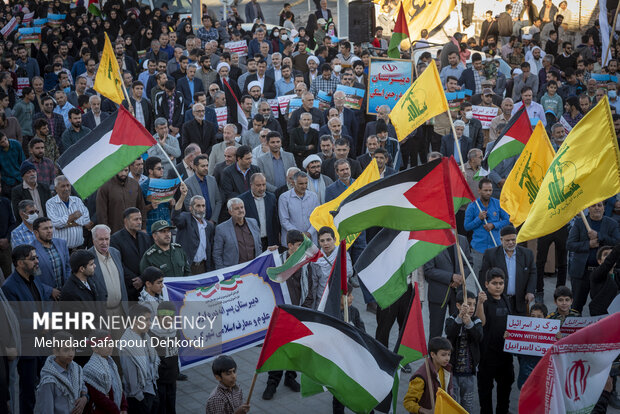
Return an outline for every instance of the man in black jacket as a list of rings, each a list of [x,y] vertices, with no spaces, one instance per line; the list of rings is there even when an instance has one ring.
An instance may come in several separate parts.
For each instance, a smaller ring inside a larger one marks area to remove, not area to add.
[[[187,146],[192,143],[198,144],[202,154],[210,154],[212,146],[216,143],[215,134],[217,130],[217,126],[204,119],[205,111],[204,105],[200,103],[195,103],[192,108],[194,119],[183,124],[182,131],[182,135],[181,150],[184,151]]]
[[[620,290],[620,278],[616,273],[615,267],[620,263],[620,243],[615,245],[615,247],[605,246],[598,249],[597,254],[597,259],[599,266],[592,271],[590,275],[590,284],[591,288],[590,293],[592,299],[589,306],[591,316],[603,315],[608,313],[607,309],[617,295]]]
[[[111,246],[117,249],[121,255],[128,297],[130,301],[138,301],[139,292],[142,287],[143,283],[140,277],[140,261],[145,252],[153,243],[153,239],[142,231],[142,213],[138,208],[130,207],[123,212],[123,222],[124,228],[113,234],[111,238]]]
[[[252,164],[252,150],[248,145],[243,145],[237,148],[236,155],[236,163],[225,168],[222,174],[221,185],[223,200],[222,200],[225,205],[230,198],[236,197],[250,189],[250,177],[255,173],[260,172],[260,168]]]
[[[163,92],[156,93],[154,105],[156,117],[162,117],[168,121],[170,132],[172,135],[176,135],[182,126],[184,118],[185,104],[184,98],[180,92],[176,91],[174,81],[168,80],[165,84]],[[170,98],[173,102],[173,107],[170,109]]]

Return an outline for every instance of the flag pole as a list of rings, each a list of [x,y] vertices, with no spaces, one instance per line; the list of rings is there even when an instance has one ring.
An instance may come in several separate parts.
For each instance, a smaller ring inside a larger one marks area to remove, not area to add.
[[[158,140],[156,140],[158,148],[161,150],[164,155],[164,158],[169,162],[180,181],[182,183],[184,183],[184,181],[178,171],[174,163],[170,159]]]
[[[460,144],[457,138],[455,129],[450,109],[448,105],[448,114],[451,127],[458,153],[459,153],[460,165],[463,175],[465,175],[465,170],[463,157],[462,156]]]
[[[456,229],[453,229],[454,231],[456,242],[457,252],[459,267],[460,272],[463,278],[463,287],[464,299],[464,303],[467,303],[467,296],[466,277],[463,264],[462,255],[458,252],[462,251],[460,246],[458,234]]]
[[[435,396],[433,392],[432,381],[432,377],[430,371],[430,365],[429,360],[430,354],[424,358],[424,360],[428,381],[426,381],[431,400],[431,411],[434,412],[435,406]]]
[[[610,32],[609,41],[607,47],[607,49],[603,55],[602,62],[604,65],[608,62],[607,58],[611,53],[611,48],[613,37],[615,33],[616,22],[617,20],[618,14],[620,10],[620,3],[619,3],[616,9],[615,16],[614,14],[613,24],[611,28],[610,26]]]
[[[587,231],[589,232],[593,230],[592,229],[586,218],[585,213],[584,215],[583,209],[580,213],[580,215],[581,219],[582,219]],[[620,8],[620,3],[619,6]]]
[[[246,402],[246,405],[249,405],[253,392],[255,385],[257,377],[257,373],[255,370],[251,384]]]
[[[482,289],[477,277],[471,265],[465,256],[465,255],[461,247],[459,246],[460,253],[463,257],[464,260],[467,265],[469,270],[474,276],[474,281],[479,292],[483,290]]]
[[[491,237],[495,247],[499,246],[498,245],[492,233],[492,231],[486,230],[490,233],[489,234]],[[477,206],[480,213],[482,212],[482,210],[477,200],[474,201],[476,205]],[[488,222],[485,217],[484,222],[486,224],[488,224]]]

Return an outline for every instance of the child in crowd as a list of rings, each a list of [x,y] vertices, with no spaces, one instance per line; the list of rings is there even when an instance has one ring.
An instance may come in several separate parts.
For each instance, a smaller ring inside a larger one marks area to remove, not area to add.
[[[589,306],[591,316],[597,316],[606,314],[609,306],[617,295],[620,290],[620,276],[614,274],[614,269],[618,264],[620,260],[620,243],[614,247],[608,246],[601,247],[597,252],[597,259],[599,266],[593,270],[590,276],[591,289],[590,294],[592,299]]]
[[[430,357],[429,365],[433,395],[440,387],[451,395],[453,395],[452,388],[452,376],[450,362],[452,350],[452,346],[449,340],[443,337],[435,337],[430,339],[428,349]],[[431,402],[431,398],[426,385],[429,380],[427,373],[426,362],[414,373],[411,379],[403,403],[408,412],[413,413],[429,414],[433,413]]]
[[[155,347],[160,358],[160,363],[158,369],[157,389],[159,398],[160,413],[175,414],[177,380],[179,372],[178,355],[178,347],[167,343],[174,340],[178,332],[175,328],[174,317],[176,314],[176,309],[173,303],[168,301],[160,302],[157,308],[157,323],[151,325],[150,336],[157,338],[159,346]]]
[[[248,412],[250,408],[249,404],[244,404],[243,392],[241,388],[237,383],[237,365],[234,359],[226,355],[221,355],[213,361],[212,367],[212,371],[215,378],[219,383],[216,388],[212,391],[207,401],[206,408],[206,414],[243,414]]]
[[[163,297],[162,295],[164,274],[161,270],[152,266],[146,268],[141,276],[144,286],[139,296],[139,303],[151,307],[152,313],[156,314],[157,304],[163,301]]]
[[[82,367],[73,361],[75,354],[75,349],[71,343],[73,336],[67,332],[62,331],[54,334],[55,344],[52,355],[48,356],[40,374],[40,381],[36,391],[36,400],[34,414],[82,414],[88,402],[87,389],[83,378]]]
[[[117,365],[111,357],[114,347],[110,346],[112,338],[109,332],[104,330],[96,330],[91,335],[92,347],[93,353],[89,360],[83,368],[84,379],[90,398],[90,413],[95,414],[118,414],[127,412],[128,406],[125,396],[122,390],[122,385]]]
[[[555,312],[551,312],[546,318],[551,319],[560,320],[561,324],[563,324],[566,318],[570,316],[573,317],[580,317],[581,315],[579,312],[571,308],[573,301],[573,294],[570,288],[566,286],[561,286],[556,288],[554,292],[554,301],[557,307]]]
[[[151,323],[151,310],[143,305],[137,304],[130,309],[129,313],[132,323],[126,330],[121,338],[124,342],[137,344],[133,346],[128,346],[119,350],[123,379],[124,391],[126,395],[130,414],[152,414],[158,411],[156,392],[156,382],[158,378],[158,371],[159,359],[155,350],[150,344],[150,337],[148,333]]]
[[[540,103],[543,107],[548,125],[559,121],[557,120],[562,116],[564,108],[562,98],[557,94],[558,86],[556,80],[550,80],[546,85],[547,92],[540,98]]]
[[[518,355],[519,365],[519,371],[517,380],[517,384],[519,391],[535,367],[542,357],[535,356],[531,355]],[[531,306],[530,311],[530,317],[535,318],[539,318],[543,319],[547,317],[548,312],[547,308],[544,304],[536,303]]]
[[[483,335],[483,329],[481,321],[475,314],[476,308],[476,296],[468,290],[466,304],[464,298],[464,293],[461,288],[456,295],[456,305],[458,312],[452,315],[446,320],[445,329],[446,335],[454,350],[451,356],[451,364],[453,368],[454,378],[453,383],[455,399],[467,412],[473,412],[473,407],[475,396],[476,371],[480,358],[480,345]],[[486,298],[485,292],[480,292],[479,296]]]
[[[494,381],[497,385],[497,400],[496,413],[507,413],[509,409],[511,387],[514,380],[513,359],[512,354],[504,352],[504,335],[506,328],[508,315],[512,313],[510,301],[504,293],[506,276],[501,268],[492,268],[487,271],[485,278],[485,286],[488,297],[483,306],[484,312],[481,318],[483,325],[483,335],[484,339],[481,344],[481,355],[478,373],[478,390],[481,414],[493,414],[493,408],[492,397]]]

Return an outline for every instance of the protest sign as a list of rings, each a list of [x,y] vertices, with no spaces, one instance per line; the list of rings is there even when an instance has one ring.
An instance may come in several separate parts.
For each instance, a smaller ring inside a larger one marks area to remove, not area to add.
[[[165,277],[164,282],[164,298],[174,303],[180,316],[189,320],[202,317],[207,322],[206,329],[189,326],[179,331],[180,339],[202,339],[201,343],[190,346],[182,346],[179,350],[179,358],[183,369],[203,364],[223,353],[231,354],[262,343],[266,334],[274,306],[291,302],[286,285],[273,282],[266,273],[267,267],[281,266],[281,260],[277,252],[266,252],[252,261],[199,275],[184,277]]]
[[[22,24],[27,24],[33,21],[35,12],[25,13],[22,19]]]
[[[371,58],[368,76],[368,87],[367,114],[376,114],[378,107],[387,104],[392,110],[400,98],[408,89],[411,85],[413,81],[413,63],[411,60]]]
[[[38,43],[41,41],[41,27],[34,27],[30,28],[18,28],[19,36],[19,40],[18,38],[19,43],[23,44],[27,44]]]
[[[216,115],[219,128],[220,127],[224,127],[227,123],[227,116],[228,116],[227,112],[227,108],[225,105],[224,107],[214,108]]]
[[[543,356],[547,349],[556,342],[556,335],[560,329],[560,321],[546,319],[526,317],[521,317],[508,315],[506,330],[508,334],[505,340],[504,347],[504,351],[512,353],[524,355]]]
[[[279,106],[278,99],[267,99],[267,102],[270,104],[274,118],[278,118],[279,116],[279,112],[278,110]]]
[[[361,107],[365,93],[364,89],[360,89],[352,87],[339,84],[336,89],[336,91],[343,91],[345,94],[345,102],[344,106],[348,108],[353,110],[357,110],[361,109]]]
[[[58,27],[62,24],[65,19],[66,15],[64,14],[48,14],[47,17],[49,26],[54,27]]]
[[[224,47],[230,50],[230,53],[237,53],[240,57],[248,55],[247,54],[248,48],[246,40],[240,40],[242,41],[237,41],[229,42],[225,43]]]
[[[569,335],[604,318],[604,317],[608,315],[599,315],[601,316],[587,317],[567,317],[562,325],[560,329],[560,333],[564,335]]]
[[[180,183],[179,177],[172,179],[150,179],[148,185],[147,195],[146,199],[151,202],[156,202],[160,203],[167,202],[172,199],[176,190]]]
[[[28,77],[18,77],[17,80],[17,89],[16,93],[18,97],[23,95],[23,90],[25,87],[30,86],[30,82]]]
[[[287,108],[289,104],[289,102],[293,99],[298,99],[297,95],[292,95],[278,96],[277,98],[280,111],[281,114],[284,115],[287,113]]]
[[[472,107],[473,117],[481,122],[482,126],[482,129],[490,129],[491,122],[498,114],[499,108],[474,105]]]
[[[568,134],[573,128],[563,116],[561,116],[559,120],[560,124],[564,127],[565,134],[568,135]]]

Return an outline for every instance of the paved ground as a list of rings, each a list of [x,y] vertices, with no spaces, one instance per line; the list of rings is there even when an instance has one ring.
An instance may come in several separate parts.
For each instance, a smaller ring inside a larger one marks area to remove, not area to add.
[[[332,409],[331,405],[332,397],[330,393],[325,393],[311,397],[303,398],[298,394],[291,391],[281,383],[272,401],[263,401],[261,396],[266,385],[267,373],[258,374],[255,390],[251,402],[252,412],[257,413],[283,414],[294,413],[302,414],[331,413]],[[177,401],[177,410],[181,413],[192,413],[203,412],[208,395],[216,385],[216,381],[212,376],[210,363],[184,371],[190,379],[185,382],[178,382]],[[261,349],[256,347],[232,355],[238,363],[238,380],[246,395],[249,389],[256,364]],[[360,311],[368,333],[374,335],[377,326],[374,314],[367,312],[359,290],[356,289],[354,303]],[[545,278],[545,303],[550,310],[554,310],[552,293],[555,286],[555,278]],[[511,411],[516,414],[518,401],[518,392],[515,381],[511,395]],[[406,393],[407,382],[409,375],[405,374],[399,390],[399,404]],[[423,303],[423,314],[425,322],[425,331],[428,332],[428,307]],[[397,325],[391,331],[390,344],[392,348],[397,338]],[[400,404],[397,413],[406,413],[404,407]],[[421,362],[412,364],[414,371],[418,368]],[[620,411],[609,408],[608,413],[620,413]],[[518,363],[515,357],[515,376],[518,371]],[[475,412],[479,411],[477,406]]]

